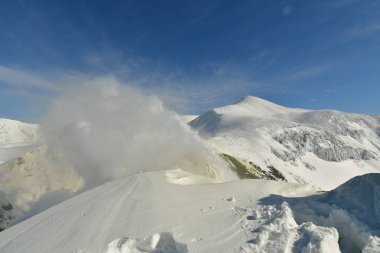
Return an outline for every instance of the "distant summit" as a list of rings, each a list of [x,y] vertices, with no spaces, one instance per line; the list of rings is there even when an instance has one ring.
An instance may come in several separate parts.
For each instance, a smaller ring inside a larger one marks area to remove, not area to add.
[[[239,100],[236,104],[243,105],[257,106],[272,107],[277,107],[286,108],[282,106],[264,99],[257,97],[247,95],[249,96],[245,96]]]
[[[38,138],[38,124],[32,124],[24,123],[19,121],[1,118],[0,119],[0,145],[4,145],[16,143],[31,143],[35,142]]]

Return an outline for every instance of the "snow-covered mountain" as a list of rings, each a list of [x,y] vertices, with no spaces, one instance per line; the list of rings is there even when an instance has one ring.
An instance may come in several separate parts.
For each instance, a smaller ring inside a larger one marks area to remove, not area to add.
[[[206,145],[207,153],[213,156],[208,160],[201,159],[193,153],[178,157],[180,161],[154,172],[141,171],[135,167],[136,174],[114,177],[94,188],[83,189],[84,182],[82,176],[74,167],[81,165],[68,162],[60,153],[53,152],[47,155],[50,147],[38,142],[38,126],[4,120],[3,142],[0,147],[0,229],[13,225],[0,233],[0,252],[48,252],[103,253],[150,252],[179,253],[194,252],[379,252],[380,244],[379,218],[380,174],[371,174],[355,177],[370,172],[379,172],[380,146],[380,117],[325,110],[320,111],[286,108],[255,97],[246,97],[236,104],[214,109],[199,116],[176,117],[185,133],[195,134],[189,130],[189,125],[201,135],[199,143]],[[223,180],[215,180],[216,165],[230,172],[225,163],[242,178],[253,178],[257,179],[234,180],[236,176]],[[180,144],[198,148],[205,148],[185,141]],[[128,164],[120,164],[120,171],[127,168]],[[84,134],[88,134],[91,121],[85,129]],[[321,192],[318,188],[328,190],[337,188],[328,192]],[[100,164],[106,166],[112,164],[105,161]],[[198,164],[198,170],[188,168]],[[64,136],[76,139],[78,135]],[[104,172],[113,171],[104,166]],[[160,158],[166,152],[159,152]],[[206,161],[215,161],[211,165]],[[134,166],[139,166],[136,159]]]
[[[256,97],[248,96],[237,103],[208,111],[190,122],[189,125],[194,129],[208,142],[209,146],[215,149],[231,162],[231,158],[243,163],[252,173],[264,178],[283,179],[289,182],[307,183],[326,190],[334,188],[345,181],[355,176],[371,172],[380,172],[380,117],[341,112],[332,110],[310,110],[287,108]]]
[[[10,160],[18,157],[33,149],[32,145],[38,140],[39,136],[39,126],[36,124],[30,124],[8,119],[0,118],[0,164]]]
[[[36,124],[32,124],[24,123],[19,121],[1,118],[0,119],[0,145],[2,146],[6,145],[19,144],[17,145],[23,144],[34,143],[38,138],[39,134],[38,125]]]

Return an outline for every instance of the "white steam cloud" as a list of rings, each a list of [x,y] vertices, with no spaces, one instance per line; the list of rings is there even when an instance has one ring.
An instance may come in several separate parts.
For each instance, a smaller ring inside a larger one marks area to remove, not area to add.
[[[232,174],[218,157],[207,150],[188,128],[182,125],[175,113],[165,109],[162,103],[157,97],[145,94],[137,89],[122,85],[112,78],[103,78],[70,90],[57,99],[42,123],[42,127],[49,149],[48,155],[55,156],[60,155],[63,159],[64,163],[72,165],[76,171],[84,180],[87,188],[98,184],[142,171],[149,171],[180,168],[186,171],[211,178],[215,181],[223,181],[233,178]]]

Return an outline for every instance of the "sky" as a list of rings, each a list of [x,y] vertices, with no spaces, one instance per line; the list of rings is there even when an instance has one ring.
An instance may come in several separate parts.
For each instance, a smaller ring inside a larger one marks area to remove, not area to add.
[[[168,102],[168,106],[184,114],[199,114],[215,107],[233,103],[247,95],[257,96],[285,106],[313,109],[330,109],[369,114],[380,114],[380,0],[312,0],[308,1],[272,0],[233,1],[211,0],[207,1],[185,0],[88,1],[80,0],[53,1],[0,0],[0,117],[36,122],[49,107],[52,100],[64,90],[85,83],[95,82],[99,79],[112,78],[125,85],[135,86],[150,94],[156,94]]]

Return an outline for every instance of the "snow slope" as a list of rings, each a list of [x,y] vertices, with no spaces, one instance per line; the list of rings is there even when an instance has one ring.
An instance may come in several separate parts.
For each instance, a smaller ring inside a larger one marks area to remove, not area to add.
[[[109,253],[122,252],[300,252],[340,252],[345,247],[339,244],[341,230],[329,226],[318,226],[307,220],[299,222],[300,212],[295,216],[292,209],[296,199],[321,199],[320,195],[307,197],[317,192],[308,186],[265,180],[241,180],[227,183],[186,185],[180,184],[193,175],[177,170],[175,171],[143,173],[108,183],[78,195],[0,233],[0,252],[78,252],[85,253],[105,252]],[[365,252],[378,252],[380,240],[376,231],[367,230],[365,243],[359,246]],[[333,204],[323,203],[330,208],[325,210],[327,216],[339,210]],[[349,211],[344,211],[348,221],[355,221],[355,216],[350,216]],[[309,218],[323,217],[321,212]],[[377,181],[373,186],[380,187]],[[355,188],[359,193],[362,187]],[[310,214],[310,210],[303,217]]]
[[[326,190],[332,189],[354,176],[372,172],[380,172],[380,123],[375,116],[362,115],[329,110],[322,110],[316,111],[300,109],[287,108],[256,97],[247,96],[235,104],[214,109],[203,114],[189,123],[192,128],[198,131],[203,138],[208,142],[209,146],[220,153],[229,155],[251,164],[260,170],[270,172],[271,168],[278,171],[290,182],[307,183]]]
[[[38,124],[32,124],[24,123],[19,121],[1,118],[0,119],[0,145],[15,144],[16,142],[19,146],[22,143],[34,143],[38,138]]]
[[[39,136],[39,126],[36,124],[29,124],[14,120],[0,118],[0,164],[15,158],[29,151],[34,149],[33,144],[38,140]]]

